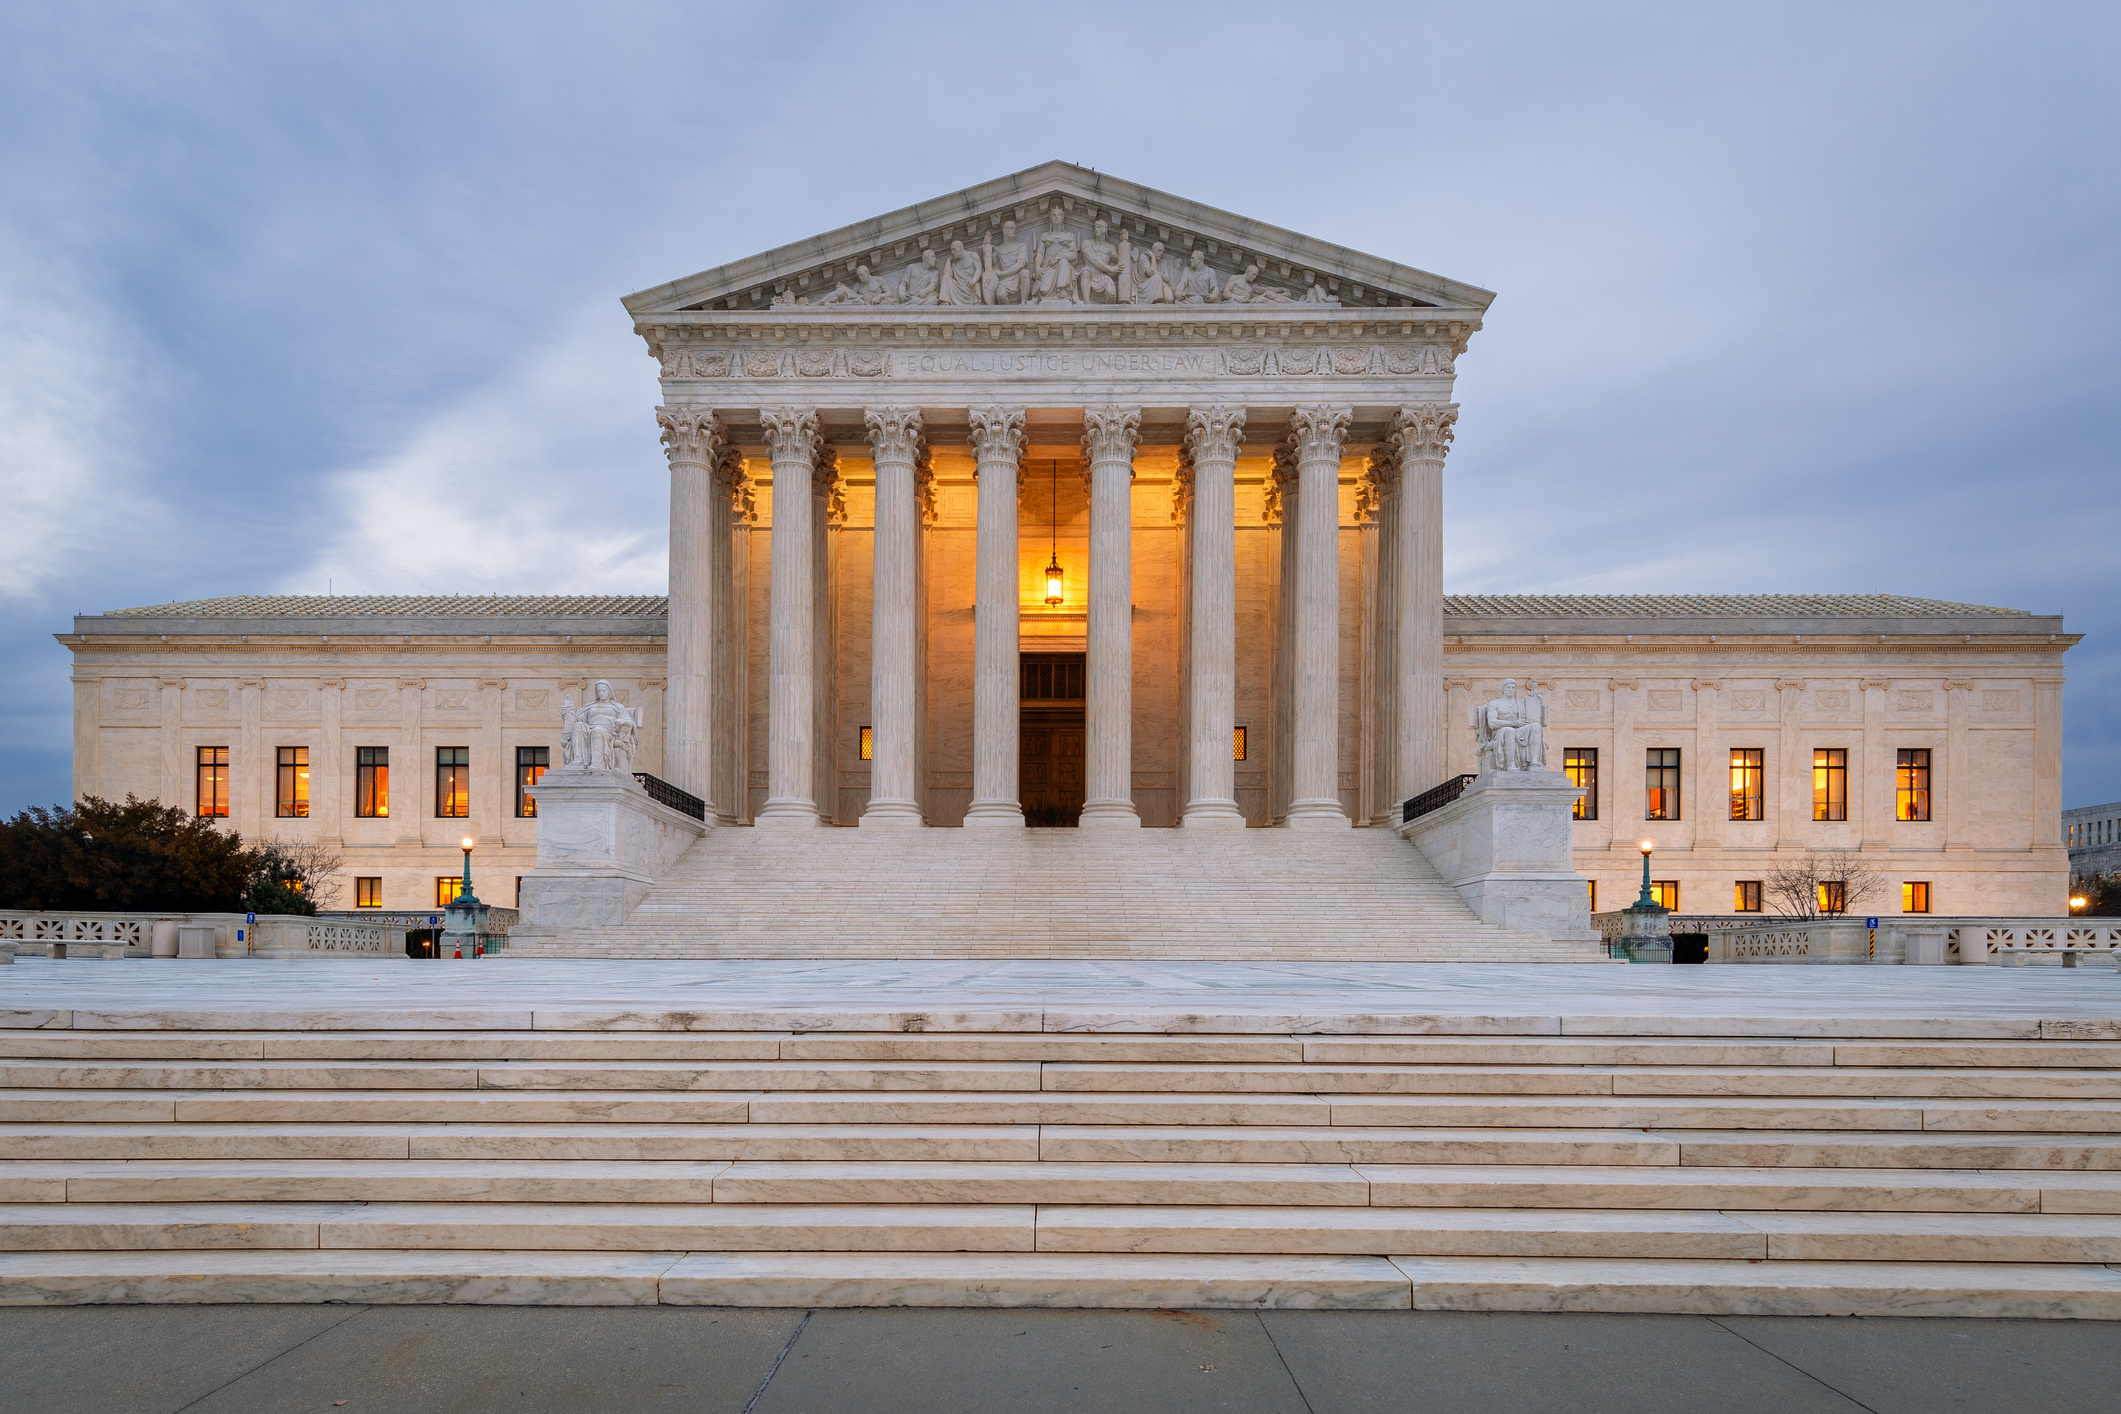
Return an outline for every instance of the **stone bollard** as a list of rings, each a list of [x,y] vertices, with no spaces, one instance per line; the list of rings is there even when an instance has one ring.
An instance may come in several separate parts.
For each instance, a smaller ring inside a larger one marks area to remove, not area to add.
[[[215,956],[215,928],[210,925],[185,925],[178,928],[177,957],[181,959],[199,959],[212,960]]]
[[[150,955],[155,958],[176,958],[178,954],[178,922],[174,920],[158,920],[152,926]]]
[[[1903,930],[1901,935],[1904,940],[1906,965],[1941,965],[1947,962],[1946,933],[1943,929],[1928,930]]]
[[[51,960],[65,960],[67,956],[67,945],[63,942],[50,942],[47,948],[47,957]]]
[[[0,965],[11,965],[16,961],[17,945],[13,940],[0,941]]]

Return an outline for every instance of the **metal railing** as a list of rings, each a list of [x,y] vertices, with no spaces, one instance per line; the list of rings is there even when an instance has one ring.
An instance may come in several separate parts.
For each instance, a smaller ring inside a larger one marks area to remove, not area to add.
[[[1402,823],[1409,822],[1443,807],[1459,798],[1465,789],[1476,777],[1472,774],[1462,774],[1403,802]]]
[[[653,775],[643,772],[633,772],[634,777],[654,801],[704,822],[706,816],[705,801]]]

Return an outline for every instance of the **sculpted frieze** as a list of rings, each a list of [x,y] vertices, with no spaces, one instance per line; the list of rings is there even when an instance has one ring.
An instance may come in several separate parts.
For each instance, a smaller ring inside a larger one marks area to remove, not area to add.
[[[955,347],[892,348],[815,346],[713,350],[681,345],[665,346],[661,361],[665,379],[771,378],[863,378],[1152,376],[1161,377],[1304,377],[1455,376],[1455,361],[1450,344],[1389,345],[1375,344],[1318,346],[1253,344],[1224,347],[1140,348],[1115,340],[1106,346],[1005,348]]]

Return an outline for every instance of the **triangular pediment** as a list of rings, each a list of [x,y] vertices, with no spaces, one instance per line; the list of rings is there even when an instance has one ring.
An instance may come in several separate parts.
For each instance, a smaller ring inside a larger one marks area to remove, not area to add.
[[[1057,161],[630,295],[623,302],[637,320],[688,311],[862,311],[919,306],[1113,307],[1226,303],[1222,295],[1238,280],[1236,303],[1267,308],[1308,304],[1363,308],[1439,308],[1484,310],[1494,297],[1490,291],[1157,191],[1073,164]]]

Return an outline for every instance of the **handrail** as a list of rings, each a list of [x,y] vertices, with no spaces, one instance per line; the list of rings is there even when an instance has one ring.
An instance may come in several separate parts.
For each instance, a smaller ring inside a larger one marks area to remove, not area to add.
[[[1477,776],[1464,773],[1404,802],[1402,823],[1409,822],[1443,807],[1459,798],[1465,789]]]
[[[703,822],[706,817],[705,802],[700,798],[648,773],[634,772],[634,776],[652,800]]]

